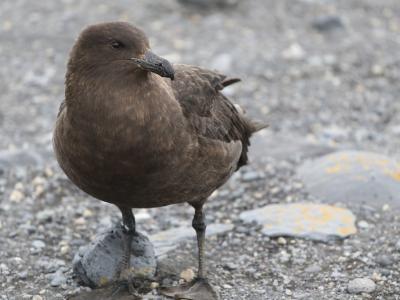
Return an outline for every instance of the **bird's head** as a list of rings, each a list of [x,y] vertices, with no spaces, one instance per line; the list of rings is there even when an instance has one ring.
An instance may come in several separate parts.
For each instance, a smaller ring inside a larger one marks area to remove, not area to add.
[[[117,69],[123,67],[124,69],[137,70],[141,70],[145,72],[152,72],[164,77],[174,79],[174,70],[169,61],[158,56],[151,52],[148,39],[143,31],[125,22],[109,22],[92,25],[83,30],[75,44],[72,51],[69,63],[69,67],[90,70],[94,70],[98,66],[113,66]]]

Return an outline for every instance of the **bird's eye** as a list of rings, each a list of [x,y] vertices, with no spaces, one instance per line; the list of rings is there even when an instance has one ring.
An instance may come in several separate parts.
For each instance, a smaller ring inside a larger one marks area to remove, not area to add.
[[[117,41],[113,41],[111,44],[112,48],[117,49],[123,48],[124,47],[123,43]]]

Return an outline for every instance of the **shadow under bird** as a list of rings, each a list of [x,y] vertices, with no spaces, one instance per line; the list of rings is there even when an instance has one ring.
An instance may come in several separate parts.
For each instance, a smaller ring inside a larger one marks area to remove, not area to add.
[[[234,172],[247,163],[247,155],[250,135],[266,126],[249,119],[220,92],[223,88],[238,81],[216,72],[189,65],[173,64],[151,52],[148,40],[143,31],[127,23],[121,22],[112,22],[88,26],[80,35],[71,52],[67,68],[65,98],[60,107],[54,134],[54,147],[57,159],[62,169],[75,185],[97,199],[114,204],[120,209],[126,234],[125,257],[129,258],[132,237],[135,233],[135,220],[131,208],[151,208],[186,202],[194,207],[194,216],[192,224],[197,234],[199,267],[196,279],[189,284],[162,290],[163,294],[180,299],[218,299],[217,295],[207,280],[204,267],[205,235],[206,225],[204,221],[203,205],[214,190],[224,184]],[[129,262],[125,261],[123,268],[128,268]]]

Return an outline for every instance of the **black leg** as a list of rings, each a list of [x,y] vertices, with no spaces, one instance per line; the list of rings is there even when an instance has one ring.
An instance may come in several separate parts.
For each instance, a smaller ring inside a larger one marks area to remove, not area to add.
[[[192,282],[181,286],[175,287],[171,287],[163,288],[160,290],[163,295],[171,297],[175,299],[209,300],[216,300],[219,298],[217,294],[209,283],[206,277],[204,257],[205,249],[205,237],[206,225],[204,220],[203,207],[203,203],[189,203],[194,207],[195,211],[192,223],[192,225],[196,232],[197,237],[198,251],[198,274],[196,279]]]
[[[127,233],[134,234],[136,230],[135,222],[135,218],[130,208],[119,207],[120,210],[122,215],[123,226]]]
[[[195,213],[193,218],[192,225],[196,232],[197,237],[198,251],[198,276],[196,276],[200,279],[205,279],[206,275],[204,267],[204,254],[206,225],[204,220],[204,216],[203,212],[202,205],[198,205],[200,206],[194,206],[195,210]]]
[[[122,225],[124,233],[124,249],[123,256],[121,260],[121,264],[120,264],[118,277],[119,277],[121,282],[126,282],[129,290],[132,295],[136,297],[138,295],[134,287],[132,282],[133,278],[131,278],[130,273],[130,261],[132,242],[133,237],[136,233],[135,223],[135,219],[131,209],[123,207],[119,207],[122,215]],[[119,291],[120,287],[118,287],[117,292]]]

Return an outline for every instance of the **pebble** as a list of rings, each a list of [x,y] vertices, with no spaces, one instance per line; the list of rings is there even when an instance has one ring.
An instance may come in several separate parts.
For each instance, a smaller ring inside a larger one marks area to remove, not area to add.
[[[238,267],[239,266],[233,263],[230,262],[225,264],[224,263],[223,268],[229,271],[232,271],[237,269]]]
[[[18,278],[22,280],[24,280],[28,277],[28,273],[27,271],[23,271],[19,273],[18,274]]]
[[[36,240],[32,241],[32,246],[38,249],[44,248],[46,245],[43,241],[39,240]]]
[[[190,282],[195,278],[195,274],[193,270],[191,268],[187,268],[189,269],[183,270],[180,274],[180,278],[185,280],[186,282]]]
[[[9,198],[11,202],[19,203],[25,196],[24,193],[18,190],[13,190],[10,195]]]
[[[376,258],[376,262],[381,266],[384,267],[388,267],[388,266],[392,265],[393,261],[393,259],[388,255],[382,254],[384,255],[381,255]]]
[[[158,288],[160,284],[157,282],[153,282],[150,284],[150,288],[153,289],[157,289]]]
[[[39,295],[34,295],[32,298],[32,300],[43,300],[43,298]]]
[[[364,229],[370,228],[369,227],[369,226],[368,222],[364,221],[366,220],[362,220],[357,223],[357,224],[359,228]]]
[[[286,49],[282,52],[282,56],[284,59],[291,60],[299,60],[303,59],[306,55],[306,53],[302,47],[299,44],[295,43],[293,44],[292,44]]]
[[[53,287],[57,287],[61,285],[66,283],[67,279],[64,275],[61,269],[57,270],[51,277],[52,278],[50,284]]]
[[[350,281],[347,289],[349,293],[354,294],[365,293],[369,293],[373,292],[376,288],[376,284],[371,279],[367,278],[357,278]]]
[[[397,241],[395,245],[395,249],[398,251],[400,251],[400,240],[398,241]]]
[[[286,245],[287,243],[286,239],[282,237],[279,237],[277,241],[278,243],[278,244],[282,245]]]
[[[310,265],[312,266],[308,266],[304,271],[308,273],[317,273],[321,271],[323,269],[320,266],[316,265]]]
[[[325,16],[321,16],[315,19],[312,23],[312,27],[317,30],[321,32],[325,32],[330,31],[337,29],[343,28],[344,26],[342,21],[340,17],[335,15],[327,15]]]

